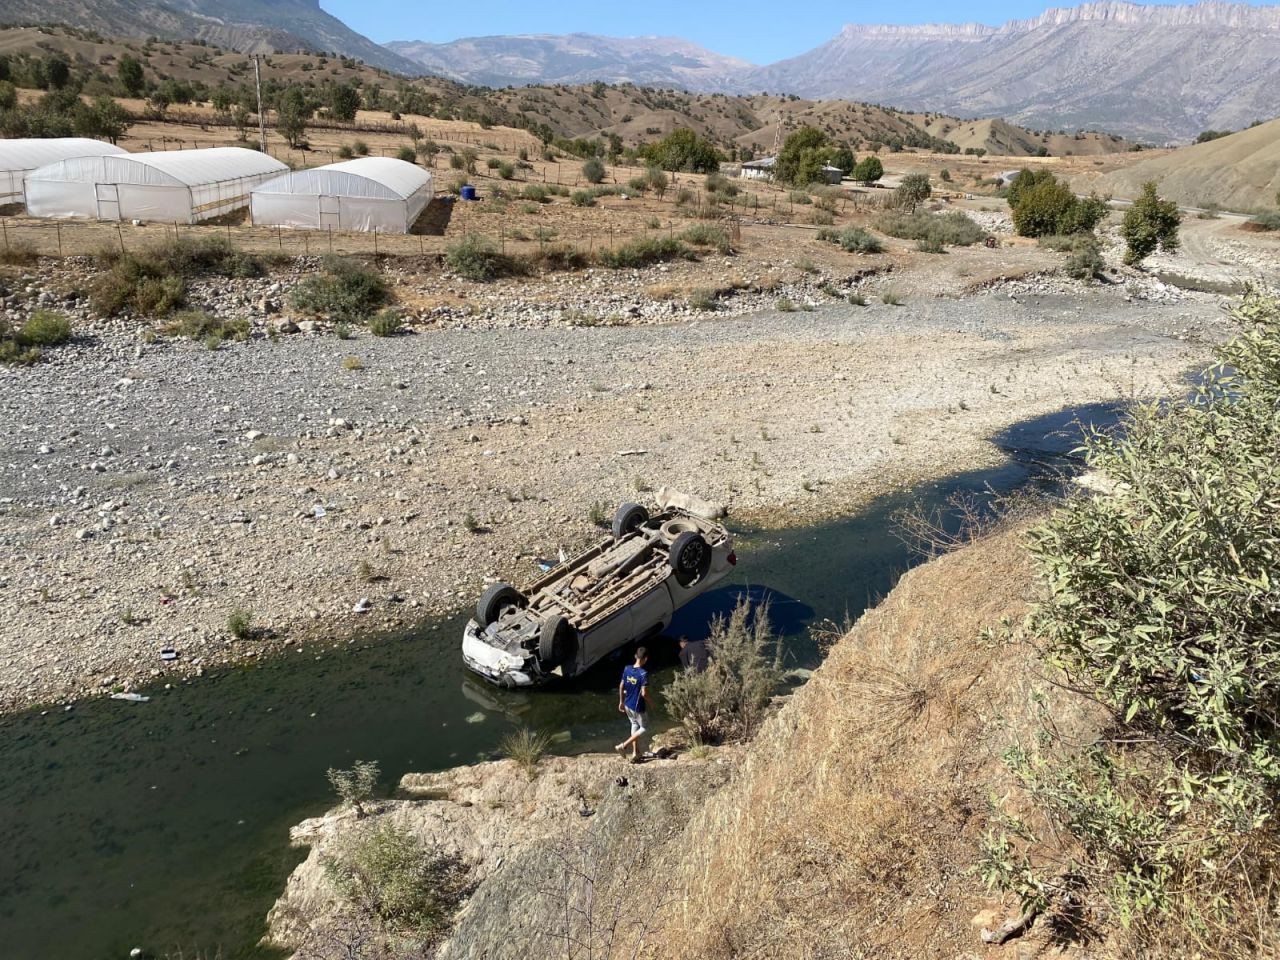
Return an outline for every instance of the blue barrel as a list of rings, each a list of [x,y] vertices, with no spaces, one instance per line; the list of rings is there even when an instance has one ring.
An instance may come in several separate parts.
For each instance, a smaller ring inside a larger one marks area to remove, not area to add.
[[[473,201],[477,199],[476,187],[472,185],[464,185],[461,189],[461,199],[465,201]]]

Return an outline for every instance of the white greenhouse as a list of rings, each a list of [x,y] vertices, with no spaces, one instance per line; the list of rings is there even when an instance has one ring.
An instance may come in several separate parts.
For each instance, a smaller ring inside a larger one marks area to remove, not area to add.
[[[285,164],[261,152],[244,148],[221,147],[156,153],[74,157],[44,166],[27,175],[25,189],[27,212],[33,216],[56,218],[86,218],[112,221],[125,220],[194,223],[223,215],[248,205],[251,189],[289,169]]]
[[[253,224],[294,228],[393,233],[408,233],[431,200],[433,193],[433,178],[429,172],[411,163],[388,157],[365,157],[285,174],[257,187],[252,192],[251,211]]]
[[[21,203],[23,198],[23,182],[27,174],[38,168],[67,158],[100,155],[126,154],[122,148],[99,140],[83,138],[33,138],[0,140],[0,204]]]

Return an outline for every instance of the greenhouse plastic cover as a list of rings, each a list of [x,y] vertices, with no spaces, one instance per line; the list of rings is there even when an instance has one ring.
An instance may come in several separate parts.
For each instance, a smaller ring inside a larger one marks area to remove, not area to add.
[[[116,154],[126,154],[125,149],[99,140],[84,138],[26,138],[18,139],[0,140],[0,202],[10,202],[21,195],[24,175],[28,172],[51,163],[71,157]]]
[[[252,197],[252,215],[254,224],[284,226],[294,228],[394,232],[407,233],[433,196],[433,179],[430,173],[411,163],[393,158],[367,157],[284,174],[255,188]]]
[[[116,156],[79,156],[52,163],[32,172],[26,179],[27,209],[31,215],[49,217],[84,217],[108,220],[140,219],[170,222],[193,222],[225,213],[247,204],[252,187],[288,169],[285,164],[259,151],[231,147]]]

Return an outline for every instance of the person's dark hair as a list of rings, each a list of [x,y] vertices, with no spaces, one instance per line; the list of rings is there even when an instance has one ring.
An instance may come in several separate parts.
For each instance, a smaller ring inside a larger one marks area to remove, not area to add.
[[[635,652],[635,656],[636,660],[642,660],[647,659],[647,649],[643,646],[638,646]]]

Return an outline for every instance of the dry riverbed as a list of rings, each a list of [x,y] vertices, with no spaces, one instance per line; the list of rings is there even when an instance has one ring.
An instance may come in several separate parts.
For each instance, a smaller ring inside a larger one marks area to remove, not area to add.
[[[6,709],[113,690],[258,655],[309,655],[315,644],[349,644],[365,633],[401,627],[468,605],[490,579],[529,579],[536,562],[599,535],[588,515],[666,484],[728,503],[736,517],[775,524],[837,513],[886,488],[994,462],[1000,455],[986,438],[1011,423],[1073,404],[1166,393],[1226,330],[1217,300],[1194,296],[1167,303],[1133,302],[1121,291],[1027,280],[961,299],[908,299],[904,306],[835,304],[810,312],[756,314],[644,326],[429,329],[389,339],[299,334],[230,345],[214,352],[184,341],[139,346],[136,335],[106,329],[58,350],[50,361],[30,368],[0,368],[0,411],[8,426],[0,440],[0,706]],[[227,620],[237,609],[252,614],[252,635],[234,639]]]

